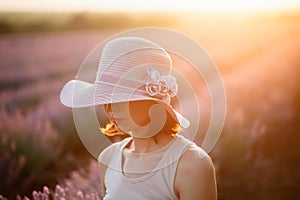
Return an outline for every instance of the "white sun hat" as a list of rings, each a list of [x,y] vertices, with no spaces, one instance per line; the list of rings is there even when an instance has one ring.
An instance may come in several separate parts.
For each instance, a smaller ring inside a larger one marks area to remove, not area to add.
[[[178,112],[170,105],[170,99],[175,96],[180,88],[177,84],[175,78],[171,75],[172,67],[172,61],[167,51],[158,45],[146,39],[138,37],[122,37],[112,40],[106,43],[103,49],[95,81],[91,83],[79,80],[72,80],[66,83],[61,91],[60,98],[61,102],[66,106],[74,108],[89,107],[104,104],[143,100],[153,100],[164,105],[171,115],[176,118],[181,127],[185,128],[189,127],[190,122]]]

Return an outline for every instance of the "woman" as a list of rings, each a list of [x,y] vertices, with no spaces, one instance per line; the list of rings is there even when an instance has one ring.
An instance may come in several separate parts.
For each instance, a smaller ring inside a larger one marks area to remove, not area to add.
[[[103,50],[95,83],[91,84],[77,80],[68,82],[64,87],[61,94],[61,101],[66,105],[72,107],[80,107],[102,105],[110,121],[109,125],[101,129],[103,133],[108,135],[112,133],[112,129],[117,128],[119,134],[125,133],[131,136],[109,146],[100,154],[99,159],[103,199],[110,200],[128,199],[132,200],[149,199],[168,199],[195,200],[199,199],[212,200],[216,199],[216,184],[213,163],[207,154],[199,147],[179,134],[180,127],[185,128],[189,127],[189,121],[176,111],[171,105],[172,98],[176,98],[176,94],[180,88],[177,84],[176,80],[171,74],[171,58],[165,50],[156,44],[146,39],[134,37],[116,38],[108,42]]]

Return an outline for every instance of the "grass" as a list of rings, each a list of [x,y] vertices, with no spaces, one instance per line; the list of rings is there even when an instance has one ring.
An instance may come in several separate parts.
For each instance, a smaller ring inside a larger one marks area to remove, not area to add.
[[[175,16],[171,16],[167,14],[161,13],[138,13],[134,14],[122,13],[99,13],[82,12],[78,13],[0,13],[0,34],[22,33],[27,32],[42,32],[55,31],[78,30],[111,29],[130,28],[144,26],[172,26],[176,25],[178,20]]]

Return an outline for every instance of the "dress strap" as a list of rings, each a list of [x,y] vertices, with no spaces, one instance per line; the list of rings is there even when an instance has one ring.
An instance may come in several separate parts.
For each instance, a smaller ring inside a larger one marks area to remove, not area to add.
[[[161,160],[158,164],[153,171],[162,169],[163,168],[178,162],[183,153],[188,149],[188,147],[195,143],[187,139],[180,135],[175,136],[177,137],[176,139],[170,146],[163,156]]]

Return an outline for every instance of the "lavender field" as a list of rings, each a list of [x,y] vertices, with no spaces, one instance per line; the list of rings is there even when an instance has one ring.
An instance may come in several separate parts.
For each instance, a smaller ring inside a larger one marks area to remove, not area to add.
[[[240,19],[232,18],[214,18],[193,22],[188,18],[183,18],[173,29],[182,32],[200,43],[207,51],[220,69],[225,84],[227,96],[227,115],[223,133],[210,155],[215,163],[218,187],[218,195],[220,200],[280,199],[295,200],[300,198],[299,190],[300,180],[300,158],[299,154],[300,136],[300,89],[299,85],[300,69],[300,17],[272,16]],[[59,100],[59,94],[64,83],[74,77],[82,61],[97,44],[120,30],[102,29],[104,30],[82,30],[58,32],[29,33],[0,35],[0,180],[0,194],[11,199],[27,196],[32,199],[42,199],[50,195],[56,198],[75,199],[101,199],[99,177],[97,163],[85,149],[77,135],[72,117],[71,109],[64,107]],[[203,88],[198,88],[199,95],[203,100],[201,106],[208,107],[209,100],[200,94]],[[200,135],[195,142],[202,144]],[[204,120],[209,113],[204,112]]]

